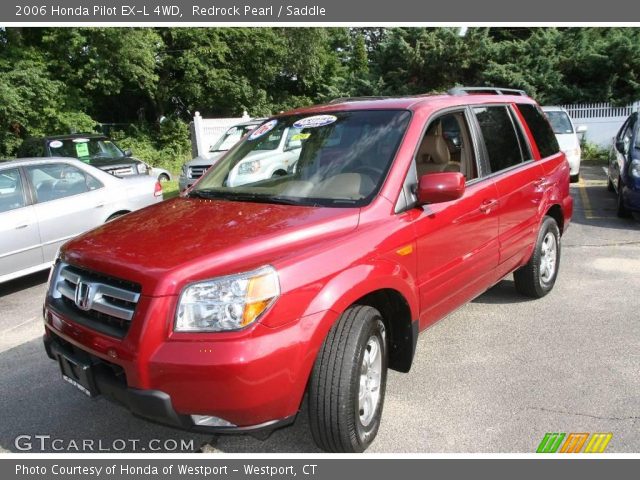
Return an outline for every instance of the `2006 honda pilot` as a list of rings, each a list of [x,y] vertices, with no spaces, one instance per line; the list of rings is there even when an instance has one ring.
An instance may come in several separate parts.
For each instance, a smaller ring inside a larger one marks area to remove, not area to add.
[[[291,111],[267,120],[234,147],[191,188],[180,197],[147,208],[100,227],[66,243],[53,269],[45,305],[45,346],[50,357],[57,360],[65,380],[90,396],[102,394],[123,404],[136,415],[178,427],[224,433],[270,430],[293,421],[307,392],[311,432],[319,447],[331,451],[364,451],[375,438],[382,418],[387,368],[405,372],[411,369],[418,333],[513,272],[517,289],[526,296],[542,297],[552,289],[558,273],[561,239],[572,213],[568,164],[541,109],[523,92],[503,89],[461,88],[442,95],[399,98],[340,99],[329,104]],[[299,144],[294,168],[285,174],[251,183],[229,182],[229,174],[251,175],[255,154],[286,135]]]

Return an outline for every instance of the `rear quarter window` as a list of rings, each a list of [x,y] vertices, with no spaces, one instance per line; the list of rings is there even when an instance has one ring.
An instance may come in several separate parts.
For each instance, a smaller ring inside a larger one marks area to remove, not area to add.
[[[540,154],[543,158],[553,155],[559,152],[559,146],[555,135],[547,119],[539,107],[531,104],[517,104],[518,108],[525,120],[534,138]]]

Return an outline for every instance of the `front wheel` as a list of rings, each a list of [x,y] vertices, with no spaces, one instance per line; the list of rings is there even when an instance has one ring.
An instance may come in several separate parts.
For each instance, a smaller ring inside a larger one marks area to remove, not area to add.
[[[380,312],[369,306],[356,305],[346,310],[330,330],[317,357],[309,382],[309,413],[311,432],[315,442],[321,449],[331,452],[361,452],[367,449],[376,436],[380,425],[385,393],[387,369],[387,349],[385,329]]]
[[[559,228],[555,220],[549,216],[545,216],[541,226],[533,253],[528,263],[514,272],[515,287],[522,294],[534,298],[542,298],[553,289],[557,277],[560,261],[561,245]]]
[[[623,192],[623,187],[621,179],[619,177],[617,185],[617,196],[616,213],[619,218],[629,218],[630,214],[629,210],[625,207],[624,203]]]

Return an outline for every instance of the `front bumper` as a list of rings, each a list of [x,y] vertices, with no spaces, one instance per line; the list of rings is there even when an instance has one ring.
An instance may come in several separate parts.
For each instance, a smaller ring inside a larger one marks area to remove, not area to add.
[[[128,387],[119,369],[114,365],[92,356],[63,340],[54,334],[49,333],[43,337],[44,345],[47,355],[52,359],[60,362],[60,358],[73,358],[76,364],[84,364],[89,366],[91,371],[90,381],[97,392],[106,398],[127,408],[132,414],[154,422],[181,429],[219,434],[231,434],[246,433],[250,434],[267,433],[295,422],[295,415],[254,425],[244,426],[208,426],[195,424],[190,415],[180,414],[173,407],[171,396],[160,390],[145,390]]]
[[[192,186],[195,181],[196,180],[189,179],[185,176],[184,175],[180,175],[178,180],[179,190],[181,192]]]
[[[167,312],[175,312],[177,297],[141,297],[128,330],[117,337],[108,330],[101,331],[74,312],[63,309],[51,297],[47,297],[44,312],[46,337],[81,355],[89,355],[93,362],[121,369],[122,393],[111,396],[140,416],[150,417],[136,407],[141,392],[158,391],[171,408],[162,406],[152,409],[163,412],[156,421],[184,428],[194,428],[190,415],[216,417],[237,426],[233,431],[249,431],[286,423],[297,414],[315,358],[324,338],[320,324],[330,324],[336,315],[330,311],[318,312],[277,327],[268,327],[259,322],[243,331],[207,334],[193,333],[173,333],[166,328],[173,320]],[[103,387],[98,391],[106,395],[113,388]],[[277,305],[269,314],[279,315]],[[152,395],[157,404],[159,395]],[[184,417],[190,417],[185,426]]]

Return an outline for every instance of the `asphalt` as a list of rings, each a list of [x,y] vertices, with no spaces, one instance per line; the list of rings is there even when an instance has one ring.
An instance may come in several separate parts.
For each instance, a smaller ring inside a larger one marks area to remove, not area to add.
[[[612,432],[607,452],[640,452],[640,222],[636,219],[617,219],[613,194],[607,192],[602,167],[584,166],[582,182],[571,186],[576,205],[572,223],[563,239],[560,273],[554,291],[541,300],[529,300],[516,293],[511,276],[421,334],[412,371],[406,375],[390,371],[381,430],[369,452],[534,452],[546,432]],[[45,450],[73,448],[84,440],[94,441],[93,448],[132,451],[148,451],[149,447],[176,451],[173,441],[186,441],[189,449],[216,452],[317,452],[308,429],[306,404],[293,426],[274,432],[267,441],[245,436],[216,437],[179,431],[141,420],[103,399],[90,400],[61,380],[56,364],[45,356],[41,343],[41,310],[47,274],[37,274],[0,286],[0,450],[17,452],[16,437],[28,434],[35,451],[41,451],[37,435],[44,435]],[[17,444],[24,448],[28,442],[24,436]]]

